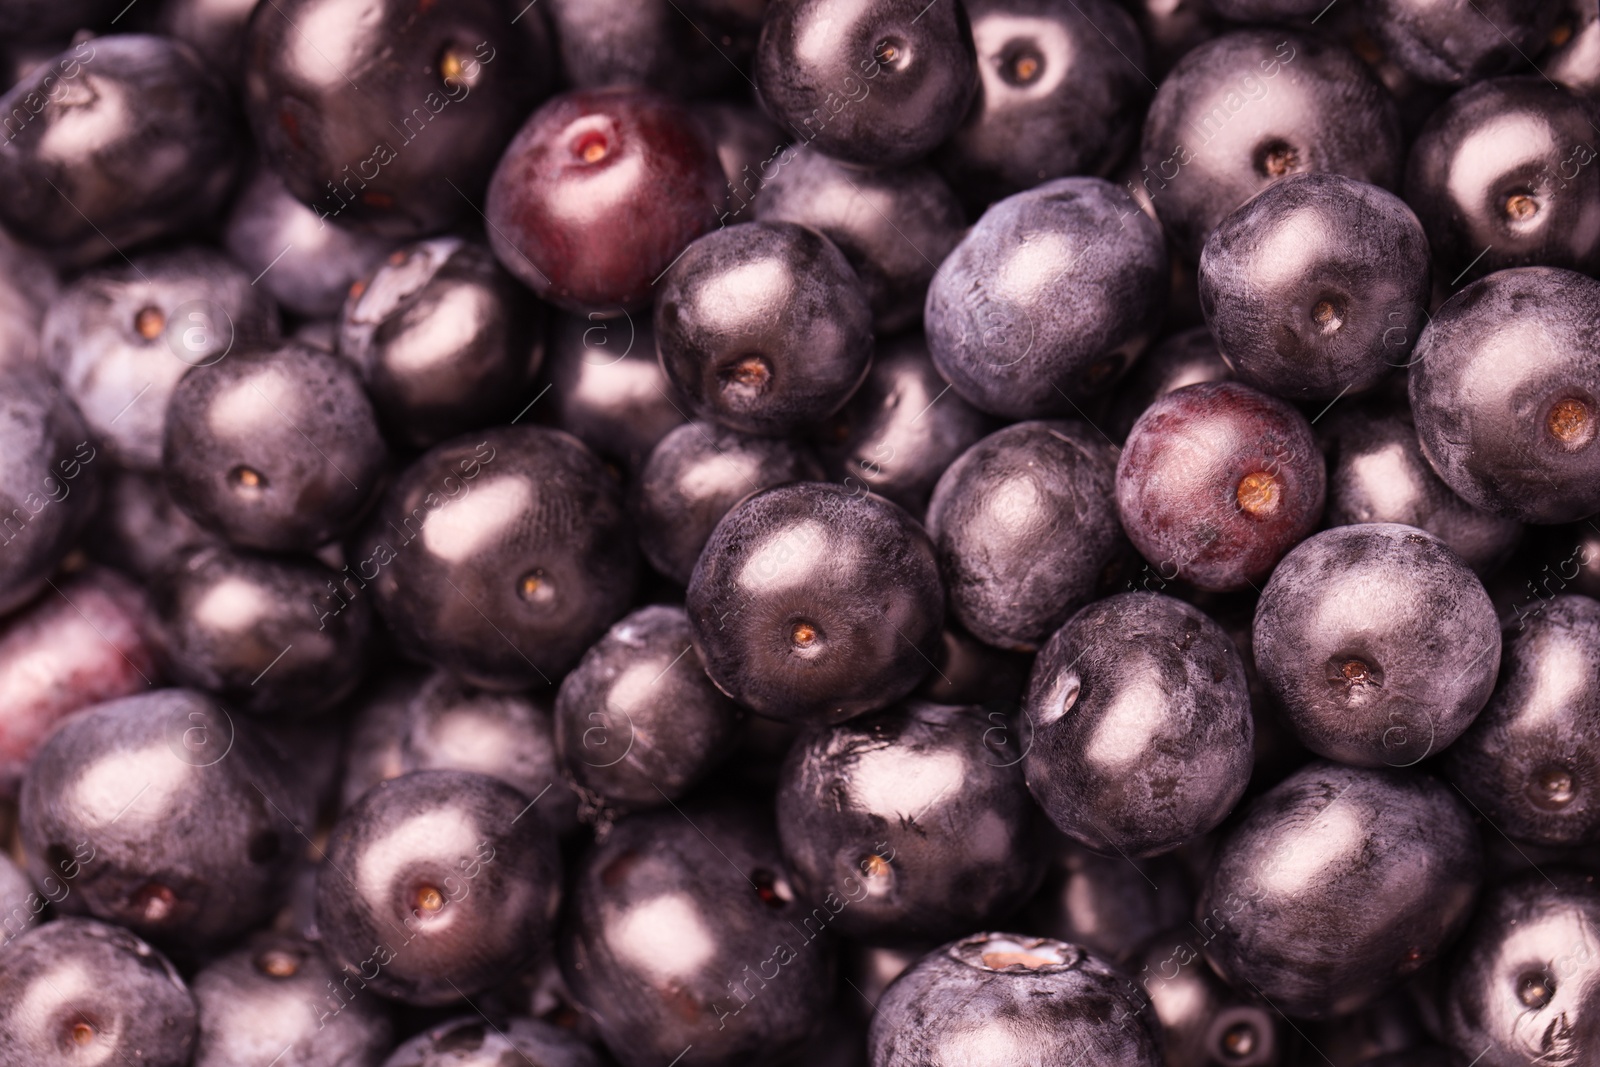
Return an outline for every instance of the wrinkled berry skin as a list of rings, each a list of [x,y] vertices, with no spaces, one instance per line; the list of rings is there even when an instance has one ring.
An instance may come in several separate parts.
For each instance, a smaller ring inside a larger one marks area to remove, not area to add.
[[[360,598],[344,605],[332,592],[339,574],[315,561],[234,552],[220,545],[200,550],[177,563],[152,583],[152,600],[160,635],[158,643],[165,672],[175,683],[199,688],[216,695],[228,707],[252,714],[291,716],[315,715],[332,707],[353,692],[364,670],[373,626],[369,601]]]
[[[809,903],[794,896],[769,821],[735,805],[637,814],[621,821],[584,859],[575,879],[560,948],[562,972],[579,1003],[592,1015],[609,1050],[626,1067],[657,1067],[680,1055],[679,1067],[711,1067],[762,1057],[780,1058],[806,1041],[823,1021],[833,995],[834,950],[829,930],[844,903],[839,897]],[[659,940],[671,929],[671,943]]]
[[[776,160],[781,169],[760,187],[753,203],[757,220],[793,222],[817,230],[836,245],[858,275],[872,312],[872,328],[882,337],[913,327],[920,321],[926,289],[939,264],[963,236],[966,222],[959,200],[936,172],[924,166],[860,171],[804,148],[792,152],[792,161]]]
[[[507,1067],[524,1062],[542,1067],[603,1067],[603,1062],[596,1051],[568,1031],[539,1020],[515,1017],[497,1026],[477,1014],[470,1014],[425,1030],[397,1047],[383,1062],[383,1067]]]
[[[980,410],[1013,419],[1075,414],[1075,405],[1108,389],[1154,336],[1165,309],[1171,269],[1159,226],[1114,185],[1098,178],[1066,178],[1049,182],[992,205],[942,265],[928,290],[923,324],[934,363],[956,392]]]
[[[1406,199],[1418,213],[1442,272],[1457,283],[1510,267],[1539,265],[1592,272],[1600,263],[1600,167],[1596,167],[1593,103],[1538,76],[1493,79],[1463,89],[1438,108],[1413,143],[1406,175]]]
[[[967,1067],[999,1067],[1024,1063],[1075,1065],[1082,1067],[1155,1067],[1162,1063],[1155,1034],[1139,1011],[1142,999],[1127,977],[1101,958],[1078,945],[1000,933],[978,933],[936,949],[903,973],[880,999],[869,1033],[870,1067],[924,1067],[931,1064]]]
[[[1497,687],[1475,723],[1446,756],[1446,773],[1492,824],[1515,839],[1552,846],[1589,844],[1600,835],[1600,753],[1600,604],[1586,596],[1562,594],[1506,622],[1503,666]]]
[[[929,669],[940,640],[944,600],[933,544],[921,527],[898,506],[871,494],[859,495],[828,483],[798,483],[753,494],[725,516],[713,533],[691,577],[686,600],[695,646],[709,676],[723,691],[757,714],[789,722],[836,722],[887,705],[909,693]]]
[[[669,381],[658,359],[651,317],[642,313],[611,319],[557,315],[550,326],[545,372],[551,389],[536,399],[528,414],[571,434],[631,475],[638,473],[658,442],[687,420],[686,403]]]
[[[1423,453],[1446,484],[1471,505],[1520,521],[1549,524],[1581,519],[1600,509],[1600,303],[1600,281],[1555,268],[1530,267],[1497,272],[1461,290],[1438,310],[1417,344],[1411,368],[1409,394]]]
[[[1195,930],[1184,924],[1156,934],[1126,966],[1149,1001],[1145,1012],[1158,1026],[1167,1060],[1183,1067],[1218,1064],[1234,1067],[1275,1067],[1284,1059],[1284,1025],[1270,1008],[1232,990],[1209,969],[1195,943]],[[1406,1063],[1396,1067],[1422,1067]]]
[[[619,88],[565,93],[554,98],[530,116],[505,151],[490,182],[485,208],[490,245],[505,268],[541,297],[569,311],[607,317],[647,307],[655,295],[653,284],[692,241],[716,225],[726,195],[724,175],[709,140],[690,112],[664,96],[643,89]]]
[[[870,942],[927,944],[1007,917],[1034,891],[1043,875],[1043,851],[1037,847],[1037,814],[1017,764],[1021,752],[994,744],[997,735],[982,708],[946,706],[914,701],[803,734],[785,761],[777,792],[778,836],[801,898],[818,901],[831,892],[850,901],[834,924],[840,933]]]
[[[272,1062],[275,1067],[374,1067],[392,1043],[392,1027],[385,1004],[373,993],[339,985],[343,977],[328,963],[318,945],[295,936],[264,931],[245,945],[205,966],[193,979],[192,992],[199,1009],[199,1032],[193,1067],[228,1067],[236,1063]]]
[[[1116,449],[1097,432],[1077,420],[1019,422],[984,438],[951,463],[939,480],[928,509],[927,527],[936,547],[952,615],[979,639],[1002,648],[1034,651],[1102,587],[1107,569],[1128,553],[1115,508]]]
[[[1593,930],[1600,921],[1600,894],[1593,876],[1555,868],[1527,873],[1487,894],[1447,976],[1449,982],[1443,1007],[1446,1039],[1459,1056],[1481,1055],[1481,1067],[1519,1067],[1534,1063],[1588,1063],[1600,1048],[1600,965],[1593,943]]]
[[[1199,265],[1199,297],[1206,321],[1239,381],[1292,400],[1325,400],[1370,389],[1394,367],[1404,366],[1424,323],[1430,292],[1429,246],[1420,223],[1404,201],[1383,189],[1335,174],[1307,172],[1275,182],[1223,220],[1206,240]]]
[[[658,352],[668,378],[693,405],[695,414],[742,432],[779,436],[813,425],[837,412],[865,378],[872,354],[871,312],[860,280],[839,248],[815,230],[790,222],[757,222],[720,229],[694,242],[661,281],[653,318]]]
[[[1200,895],[1196,922],[1206,938],[1204,952],[1215,971],[1239,990],[1257,990],[1286,1015],[1324,1019],[1353,1011],[1378,998],[1436,957],[1465,925],[1483,873],[1482,849],[1469,812],[1448,787],[1418,772],[1363,769],[1317,761],[1298,771],[1248,805],[1241,820],[1223,837]]]
[[[810,450],[790,439],[750,436],[709,422],[696,421],[681,426],[666,435],[651,453],[633,489],[633,504],[640,546],[653,567],[677,583],[688,585],[695,565],[716,526],[732,507],[751,493],[795,481],[820,481],[824,471]]]
[[[1050,179],[1073,175],[1104,176],[1137,139],[1141,111],[1151,89],[1144,77],[1145,47],[1132,16],[1110,0],[1078,0],[1065,6],[1048,0],[965,0],[979,60],[980,89],[963,122],[937,153],[938,166],[967,203],[979,208]]]
[[[1332,172],[1390,189],[1398,181],[1403,160],[1399,115],[1390,95],[1354,54],[1336,44],[1292,31],[1247,28],[1200,43],[1179,61],[1158,89],[1144,123],[1141,181],[1176,251],[1193,262],[1211,232],[1226,216],[1274,181],[1291,173]]]
[[[105,462],[92,464],[99,453],[77,408],[41,369],[27,364],[0,371],[0,613],[12,612],[46,588],[49,577],[88,524],[96,511]]]
[[[10,618],[0,630],[0,796],[14,797],[31,758],[57,723],[80,708],[141,692],[159,677],[151,630],[150,604],[144,589],[107,568],[94,568],[58,582],[60,593],[52,592]]]
[[[511,690],[551,681],[565,671],[629,605],[639,564],[619,487],[592,452],[566,433],[528,426],[494,427],[434,447],[397,478],[359,539],[353,569],[374,591],[379,613],[405,651],[486,689]]]
[[[1249,781],[1253,758],[1254,729],[1243,661],[1222,628],[1188,603],[1155,593],[1131,592],[1100,600],[1074,615],[1046,644],[1035,663],[1024,706],[1023,738],[1030,743],[1022,764],[1031,793],[1058,828],[1081,843],[1100,852],[1144,857],[1165,852],[1216,827],[1237,803]]]
[[[1328,487],[1324,523],[1330,527],[1364,523],[1398,523],[1418,527],[1441,539],[1483,578],[1502,565],[1522,538],[1521,524],[1470,506],[1441,481],[1423,455],[1409,406],[1340,405],[1317,424],[1318,436],[1328,457]]]
[[[560,898],[561,866],[553,835],[542,821],[527,814],[533,799],[499,779],[467,771],[417,771],[377,785],[337,820],[327,848],[328,863],[319,871],[316,896],[317,925],[330,960],[347,974],[358,973],[376,993],[416,1006],[443,1005],[480,991],[510,976],[536,956],[552,932]]]
[[[770,0],[762,27],[753,69],[758,95],[766,110],[788,134],[837,159],[866,168],[903,165],[929,154],[960,124],[977,87],[975,52],[965,14],[960,4],[925,6],[917,0]]]
[[[578,800],[562,777],[551,712],[546,701],[533,699],[522,693],[489,693],[464,683],[441,670],[419,680],[399,676],[397,690],[381,689],[360,708],[352,723],[349,748],[360,755],[347,762],[342,789],[342,809],[352,806],[368,789],[382,781],[418,770],[468,771],[500,779],[539,801],[528,817],[536,816],[560,834],[577,827]],[[400,694],[397,700],[384,699],[391,691]]]
[[[623,812],[653,807],[681,798],[729,756],[741,738],[743,712],[711,683],[693,650],[688,619],[681,607],[653,604],[622,618],[595,644],[562,683],[554,711],[556,744],[564,768],[592,808],[602,812]]]
[[[480,196],[495,162],[531,106],[552,89],[552,57],[532,54],[534,45],[492,0],[463,0],[447,5],[417,5],[400,0],[288,0],[253,13],[246,42],[245,99],[252,130],[265,158],[296,196],[324,219],[400,239],[426,236],[472,214],[470,197]],[[334,58],[309,45],[304,33],[337,32]]]
[[[70,877],[72,891],[57,905],[64,911],[113,921],[157,942],[186,947],[221,945],[266,920],[282,902],[291,865],[304,842],[297,829],[307,821],[303,791],[292,787],[291,771],[268,741],[242,716],[230,716],[201,693],[185,689],[161,689],[97,705],[66,720],[40,749],[26,775],[21,795],[19,823],[31,874],[39,881],[54,869]]]
[[[994,421],[952,393],[933,365],[923,337],[908,333],[878,346],[868,376],[844,408],[818,432],[818,449],[832,479],[849,488],[858,486],[896,502],[914,516],[923,516],[937,481],[952,462],[993,428]]]
[[[1435,85],[1459,87],[1510,71],[1529,56],[1537,56],[1562,10],[1562,5],[1535,0],[1370,0],[1363,8],[1366,22],[1387,58],[1417,79]]]
[[[295,341],[231,354],[215,364],[195,366],[178,382],[168,406],[162,451],[163,471],[174,501],[195,520],[238,546],[273,551],[313,550],[346,531],[378,491],[387,454],[374,411],[354,366],[347,360]]]
[[[222,240],[230,256],[245,268],[246,276],[290,312],[318,319],[339,315],[351,286],[376,269],[397,244],[396,240],[320,220],[315,210],[294,198],[274,171],[263,166],[244,182],[225,223]]]
[[[191,367],[212,365],[237,348],[275,341],[279,332],[278,311],[265,291],[251,285],[251,276],[225,255],[203,247],[193,246],[111,263],[78,277],[50,306],[40,330],[43,362],[54,372],[109,455],[120,465],[143,470],[159,470],[167,407],[179,381]]]
[[[1112,438],[1119,443],[1125,441],[1133,425],[1149,406],[1169,393],[1186,386],[1208,382],[1234,380],[1234,372],[1222,356],[1209,329],[1199,326],[1166,337],[1141,356],[1120,384],[1101,425]]]
[[[88,919],[64,918],[39,927],[5,948],[5,966],[0,969],[0,1062],[33,1067],[66,1067],[84,1062],[85,1052],[77,1042],[78,1026],[88,1022],[95,1047],[86,1054],[104,1053],[103,1062],[137,1063],[143,1067],[187,1067],[195,1045],[197,1012],[189,989],[169,961],[129,931]]]
[[[39,66],[0,99],[0,114],[31,117],[0,145],[0,183],[9,191],[0,206],[0,222],[19,242],[49,249],[52,258],[81,267],[151,240],[171,236],[204,223],[221,207],[232,186],[243,153],[230,93],[194,52],[174,39],[147,35],[108,35],[81,42]]]
[[[537,373],[544,354],[544,310],[497,263],[487,247],[455,237],[433,238],[399,249],[363,281],[344,306],[337,349],[360,368],[371,399],[392,438],[423,449],[445,439],[516,414],[521,394]]]
[[[1441,540],[1415,527],[1383,523],[1341,526],[1321,532],[1301,543],[1278,564],[1258,601],[1253,628],[1254,658],[1264,686],[1302,744],[1322,756],[1363,767],[1408,767],[1445,749],[1470,726],[1493,692],[1500,663],[1500,631],[1493,604],[1472,571]]]
[[[1154,402],[1135,424],[1119,459],[1116,484],[1118,510],[1127,536],[1164,579],[1181,578],[1205,590],[1239,590],[1263,581],[1281,556],[1315,528],[1323,510],[1326,484],[1326,467],[1304,416],[1284,402],[1236,382],[1214,382],[1181,388]]]

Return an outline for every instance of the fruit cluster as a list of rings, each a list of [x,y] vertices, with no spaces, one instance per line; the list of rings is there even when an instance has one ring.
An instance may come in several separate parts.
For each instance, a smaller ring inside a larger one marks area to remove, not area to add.
[[[1498,1067],[1594,1067],[1600,1057],[1600,8],[1593,0],[0,0],[0,1067]]]

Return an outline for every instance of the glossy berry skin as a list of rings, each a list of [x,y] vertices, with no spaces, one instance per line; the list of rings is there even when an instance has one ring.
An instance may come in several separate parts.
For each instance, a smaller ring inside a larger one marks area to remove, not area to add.
[[[1046,644],[1035,663],[1025,702],[1024,740],[1030,742],[1022,764],[1030,791],[1057,828],[1096,851],[1134,856],[1158,855],[1215,828],[1239,801],[1250,778],[1254,736],[1248,685],[1240,655],[1222,629],[1202,612],[1183,601],[1153,593],[1132,591],[1098,601],[1074,615]]]
[[[1412,145],[1405,186],[1406,199],[1416,209],[1442,270],[1456,283],[1506,268],[1539,265],[1592,272],[1600,263],[1600,170],[1594,164],[1593,102],[1539,77],[1498,78],[1462,89],[1436,110]]]
[[[1075,413],[1074,406],[1108,389],[1153,337],[1165,308],[1170,268],[1159,226],[1111,183],[1095,178],[1066,178],[1048,182],[993,205],[944,262],[929,288],[923,321],[934,363],[956,392],[978,409],[1014,420]]]
[[[691,113],[665,97],[643,89],[617,88],[564,93],[552,99],[530,116],[503,153],[490,182],[485,206],[490,244],[504,267],[542,298],[576,314],[595,312],[606,318],[648,306],[655,294],[654,283],[692,241],[715,226],[725,197],[724,178],[711,144]]]
[[[896,502],[914,516],[923,515],[937,481],[952,462],[993,428],[993,420],[953,393],[934,367],[922,336],[909,334],[878,344],[867,378],[845,406],[818,434],[818,447],[831,479],[849,488],[858,486]]]
[[[823,469],[810,449],[787,438],[756,437],[731,430],[710,422],[694,421],[675,428],[652,451],[633,489],[633,506],[641,549],[654,568],[677,583],[687,585],[697,562],[715,527],[733,506],[752,493],[789,482],[822,480]]]
[[[984,438],[951,463],[939,480],[928,508],[927,527],[936,546],[953,616],[979,639],[1002,648],[1033,651],[1104,586],[1107,570],[1128,553],[1118,520],[1114,494],[1117,452],[1099,433],[1077,420],[1019,422]]]
[[[532,43],[491,0],[471,0],[444,6],[417,7],[402,0],[295,0],[253,13],[246,42],[245,99],[252,130],[264,157],[296,196],[324,218],[396,238],[414,238],[437,232],[472,212],[469,198],[481,195],[494,163],[531,107],[553,88],[550,55],[534,55]],[[331,56],[306,44],[305,31],[314,35],[323,27],[341,27]]]
[[[1364,7],[1367,24],[1387,58],[1415,77],[1427,83],[1457,87],[1510,71],[1531,55],[1537,55],[1560,14],[1562,5],[1526,0],[1374,0]]]
[[[1600,918],[1600,895],[1593,876],[1551,868],[1548,873],[1530,872],[1489,892],[1463,941],[1451,972],[1443,1007],[1446,1038],[1458,1055],[1483,1054],[1483,1067],[1514,1067],[1539,1061],[1585,1063],[1600,1046],[1600,965],[1588,936]]]
[[[1138,125],[1151,86],[1140,73],[1146,70],[1145,46],[1132,16],[1110,0],[1077,0],[1069,5],[1047,0],[969,0],[964,4],[977,50],[980,88],[961,125],[937,153],[938,166],[967,203],[979,208],[1053,178],[1087,174],[1103,177],[1137,139]]]
[[[859,277],[872,312],[872,328],[881,336],[889,336],[919,323],[926,289],[938,265],[962,237],[966,222],[959,200],[938,174],[924,165],[860,171],[827,157],[815,149],[802,147],[778,156],[773,165],[779,168],[754,199],[755,216],[759,221],[797,223],[820,232],[838,247]]]
[[[319,318],[338,315],[351,286],[373,271],[396,246],[396,240],[322,220],[312,208],[294,198],[275,171],[263,166],[244,182],[224,225],[222,240],[230,256],[244,268],[248,277],[286,309],[300,315]]]
[[[492,427],[436,446],[401,474],[373,515],[357,545],[353,568],[363,584],[371,582],[379,613],[403,649],[474,684],[497,690],[517,689],[558,678],[630,604],[638,563],[620,489],[591,451],[565,433],[530,426]]]
[[[756,222],[720,229],[694,242],[662,280],[654,314],[657,349],[667,376],[693,406],[693,413],[742,432],[780,436],[811,425],[837,412],[865,378],[872,354],[872,315],[860,281],[839,247],[814,230],[789,222]]]
[[[319,871],[316,896],[317,925],[332,963],[350,973],[359,973],[374,992],[416,1006],[447,1004],[480,991],[510,976],[537,956],[552,931],[560,897],[561,867],[553,836],[541,820],[526,813],[533,800],[501,780],[464,771],[417,771],[375,786],[337,820],[327,848],[328,864]]]
[[[639,471],[658,442],[686,420],[687,403],[669,381],[658,359],[651,316],[639,313],[608,320],[592,314],[586,318],[558,314],[550,325],[545,377],[550,387],[527,414],[530,422],[535,415],[574,436],[631,475]]]
[[[157,1067],[187,1067],[196,1039],[196,1004],[171,962],[127,930],[88,919],[65,918],[40,926],[5,948],[6,966],[0,970],[0,1062],[37,1067],[63,1067],[84,1062],[85,1056],[104,1055],[98,1062],[126,1062]]]
[[[161,689],[97,705],[65,721],[37,752],[24,782],[18,819],[31,873],[37,880],[70,859],[77,859],[71,893],[58,904],[63,911],[113,921],[162,944],[200,948],[224,944],[267,919],[283,899],[291,864],[303,843],[298,831],[308,815],[280,754],[246,719],[228,714],[201,693],[185,689]]]
[[[1195,930],[1185,924],[1155,935],[1126,966],[1149,1001],[1146,1013],[1157,1023],[1168,1062],[1185,1067],[1208,1067],[1214,1063],[1242,1067],[1275,1067],[1285,1056],[1283,1025],[1272,1009],[1232,990],[1213,973],[1196,946]]]
[[[1421,446],[1430,463],[1449,487],[1473,506],[1524,522],[1555,523],[1586,517],[1600,508],[1600,446],[1595,443],[1600,416],[1600,282],[1569,271],[1534,267],[1497,272],[1463,289],[1442,306],[1425,329],[1414,354],[1409,391]]]
[[[1399,179],[1402,160],[1401,130],[1394,100],[1357,57],[1337,44],[1291,31],[1267,29],[1233,31],[1200,44],[1181,59],[1158,89],[1146,118],[1142,138],[1140,179],[1177,252],[1193,261],[1213,229],[1235,209],[1277,179],[1293,173],[1332,172],[1390,189]]]
[[[196,245],[111,263],[80,276],[51,304],[40,330],[43,360],[76,403],[109,457],[125,467],[159,471],[166,410],[179,381],[191,367],[212,365],[234,350],[275,341],[279,333],[278,312],[270,297],[231,258]]]
[[[1222,839],[1199,899],[1196,922],[1205,937],[1204,952],[1215,971],[1237,989],[1257,991],[1284,1013],[1293,1017],[1324,1018],[1351,1012],[1381,996],[1439,955],[1466,923],[1483,871],[1482,849],[1469,812],[1448,787],[1420,773],[1367,769],[1317,762],[1304,767],[1249,804],[1242,818]]]
[[[276,347],[237,352],[213,365],[193,367],[177,384],[168,407],[162,452],[165,480],[175,502],[196,521],[240,546],[273,551],[312,550],[347,530],[377,492],[387,454],[373,408],[354,367],[346,360],[303,344],[289,341]]]
[[[400,1045],[383,1062],[383,1067],[509,1067],[513,1063],[527,1063],[543,1067],[603,1067],[603,1062],[594,1049],[567,1031],[540,1020],[515,1017],[498,1026],[475,1014],[466,1015],[423,1031]]]
[[[1337,407],[1318,423],[1319,438],[1328,456],[1328,486],[1325,525],[1339,526],[1363,523],[1398,523],[1418,527],[1441,539],[1482,578],[1502,565],[1521,539],[1522,526],[1512,520],[1485,512],[1466,503],[1438,478],[1422,453],[1409,407],[1372,404]]]
[[[975,52],[964,12],[955,4],[926,8],[912,0],[770,0],[756,51],[753,74],[761,102],[786,133],[841,161],[864,167],[901,166],[928,154],[958,126],[977,87]]]
[[[1446,748],[1469,727],[1492,693],[1500,662],[1500,631],[1493,604],[1472,571],[1443,541],[1414,527],[1385,523],[1334,527],[1305,540],[1280,562],[1257,603],[1253,632],[1254,659],[1268,693],[1302,744],[1320,755],[1352,765],[1408,767]]]
[[[389,437],[419,449],[517,413],[520,396],[538,371],[544,354],[544,310],[500,267],[487,247],[454,236],[425,240],[395,251],[351,293],[343,308],[338,341],[339,353],[357,365]]]
[[[1508,621],[1504,633],[1503,669],[1495,691],[1475,723],[1446,756],[1447,774],[1493,825],[1517,840],[1555,846],[1586,844],[1600,837],[1600,799],[1593,791],[1600,778],[1600,753],[1593,740],[1600,735],[1600,687],[1593,666],[1600,663],[1600,604],[1584,595],[1560,595]]]
[[[354,717],[342,790],[342,808],[348,808],[377,783],[421,770],[468,771],[497,778],[539,801],[528,817],[536,817],[560,834],[577,827],[578,800],[562,776],[549,701],[533,699],[524,694],[488,692],[463,683],[441,670],[421,679],[397,676],[399,699],[385,699],[389,691],[380,688]]]
[[[0,372],[0,614],[14,611],[47,587],[49,577],[92,518],[97,505],[105,462],[92,466],[99,453],[79,411],[40,368],[22,365]]]
[[[81,708],[140,692],[159,677],[151,631],[150,604],[144,589],[110,569],[97,567],[56,582],[59,588],[8,619],[0,630],[0,794],[14,798],[29,761],[58,722]]]
[[[1125,976],[1106,961],[1078,945],[1001,933],[978,933],[938,948],[903,973],[880,999],[868,1036],[870,1067],[909,1067],[931,1064],[989,1067],[1021,1063],[1078,1064],[1082,1067],[1155,1067],[1162,1062],[1155,1033],[1139,1014],[1140,1000]]]
[[[237,122],[227,89],[187,46],[164,36],[110,35],[77,44],[35,69],[0,99],[0,113],[10,116],[19,111],[30,119],[0,145],[0,181],[10,192],[0,207],[0,224],[24,244],[49,248],[52,258],[81,267],[154,239],[169,237],[204,223],[220,208],[233,183],[243,151]]]
[[[1422,227],[1404,201],[1382,189],[1332,173],[1305,173],[1275,182],[1223,220],[1208,238],[1200,259],[1198,295],[1208,324],[1239,381],[1292,400],[1325,400],[1371,388],[1393,368],[1405,365],[1424,323],[1430,292],[1429,246]]]
[[[898,506],[869,494],[856,494],[828,483],[798,483],[753,494],[727,514],[714,531],[688,585],[686,602],[695,647],[711,679],[738,702],[761,715],[790,722],[837,722],[887,705],[909,693],[929,669],[940,638],[944,598],[933,545],[921,527]]]
[[[346,1001],[352,987],[340,986],[343,978],[327,961],[318,945],[295,936],[266,932],[253,937],[249,943],[208,964],[193,979],[192,992],[199,1011],[199,1033],[192,1067],[220,1067],[279,1058],[274,1067],[374,1067],[392,1042],[392,1026],[383,1002],[373,993],[358,990]]]
[[[800,897],[819,901],[831,891],[851,901],[834,923],[840,933],[869,942],[927,944],[994,921],[1004,921],[1037,887],[1044,872],[1042,851],[1037,847],[1037,813],[1019,770],[1020,749],[994,746],[993,725],[979,706],[955,707],[911,701],[834,726],[814,728],[801,736],[785,761],[777,792],[778,835]]]
[[[1117,504],[1123,527],[1137,549],[1166,579],[1180,578],[1208,591],[1235,590],[1261,584],[1284,553],[1314,529],[1322,513],[1326,484],[1325,466],[1304,416],[1284,402],[1233,381],[1186,386],[1154,402],[1133,426],[1117,467]]]
[[[680,1067],[702,1067],[747,1061],[752,1056],[779,1058],[804,1042],[822,1022],[833,994],[832,921],[845,905],[841,896],[807,903],[794,896],[769,821],[735,805],[636,814],[622,821],[583,860],[572,889],[572,910],[564,925],[559,958],[570,990],[594,1019],[606,1046],[624,1067],[651,1067],[681,1055]]]
[[[563,766],[593,811],[615,813],[654,807],[680,798],[729,757],[741,738],[743,711],[712,684],[693,649],[688,617],[679,606],[653,605],[634,611],[614,625],[563,680],[555,705],[555,737]]]
[[[240,553],[219,545],[201,549],[172,565],[152,583],[152,600],[159,631],[158,644],[165,673],[176,683],[202,689],[217,696],[227,706],[247,713],[290,717],[320,714],[352,693],[365,668],[373,626],[370,603],[363,599],[344,604],[332,593],[338,573],[313,560]]]

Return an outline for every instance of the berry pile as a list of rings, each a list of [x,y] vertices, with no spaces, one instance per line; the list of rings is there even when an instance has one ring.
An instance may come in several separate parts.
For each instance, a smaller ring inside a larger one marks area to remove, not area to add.
[[[0,1067],[1596,1067],[1600,1043],[1600,5],[1591,0],[0,0]]]

